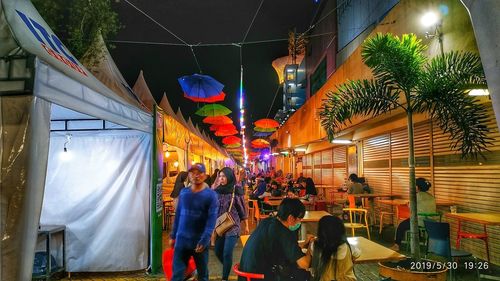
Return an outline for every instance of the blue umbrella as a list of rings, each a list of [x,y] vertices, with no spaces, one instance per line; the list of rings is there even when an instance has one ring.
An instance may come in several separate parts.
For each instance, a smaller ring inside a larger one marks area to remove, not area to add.
[[[221,94],[224,85],[219,82],[213,78],[207,75],[195,74],[192,75],[184,76],[177,79],[186,97],[190,98],[189,97],[197,99],[207,99],[212,98]]]
[[[253,136],[258,137],[265,137],[269,136],[273,134],[273,132],[255,132],[253,135]]]

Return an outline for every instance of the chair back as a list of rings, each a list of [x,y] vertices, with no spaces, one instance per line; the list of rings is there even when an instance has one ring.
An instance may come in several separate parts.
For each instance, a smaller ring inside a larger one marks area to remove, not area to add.
[[[450,231],[450,227],[449,223],[441,222],[437,222],[429,220],[424,220],[424,224],[428,235],[427,251],[447,258],[451,261]]]
[[[252,273],[244,272],[239,270],[239,263],[235,263],[233,267],[233,271],[235,272],[237,276],[245,277],[247,281],[251,281],[253,279],[265,279],[264,274]]]
[[[243,248],[245,246],[247,241],[250,236],[251,235],[241,235],[240,238]]]
[[[404,204],[400,205],[397,205],[397,219],[399,220],[403,220],[409,218],[410,218],[410,210],[408,205]]]
[[[356,208],[355,196],[353,195],[348,195],[349,207],[349,208],[354,209]]]

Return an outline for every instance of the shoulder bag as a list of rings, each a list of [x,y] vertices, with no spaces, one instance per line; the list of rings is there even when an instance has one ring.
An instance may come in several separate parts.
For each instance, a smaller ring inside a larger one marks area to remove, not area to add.
[[[228,211],[225,212],[217,218],[215,229],[215,231],[218,236],[222,236],[225,233],[236,224],[234,220],[230,214],[230,211],[232,207],[234,200],[235,194],[235,190],[236,188],[234,186],[231,201]]]

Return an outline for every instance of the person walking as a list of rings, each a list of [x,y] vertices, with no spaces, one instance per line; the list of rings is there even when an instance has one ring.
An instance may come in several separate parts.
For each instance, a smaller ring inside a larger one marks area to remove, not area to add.
[[[219,209],[218,216],[219,216],[226,212],[229,212],[235,223],[232,227],[225,232],[222,236],[216,236],[215,243],[215,252],[216,256],[223,266],[222,275],[222,280],[224,281],[228,280],[232,267],[233,251],[240,234],[240,224],[244,225],[243,234],[249,234],[248,218],[247,211],[244,199],[244,192],[242,187],[237,182],[234,174],[231,169],[226,167],[220,171],[217,179],[219,184],[215,191],[217,194],[219,202]]]
[[[197,268],[199,281],[208,281],[208,247],[211,235],[214,230],[218,212],[218,202],[216,193],[204,182],[206,175],[206,170],[204,165],[200,163],[195,163],[188,171],[191,185],[181,190],[179,197],[177,209],[172,232],[169,241],[170,247],[174,247],[173,268],[173,274],[172,281],[180,281],[184,280],[184,273],[191,255],[193,257]]]

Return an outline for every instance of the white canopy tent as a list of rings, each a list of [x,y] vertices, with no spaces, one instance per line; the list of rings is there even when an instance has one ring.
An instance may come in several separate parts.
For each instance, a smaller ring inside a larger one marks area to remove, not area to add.
[[[153,119],[150,115],[116,94],[101,83],[76,60],[47,25],[28,0],[0,0],[0,137],[0,156],[2,172],[0,182],[1,230],[1,280],[31,280],[38,224],[61,224],[66,226],[66,253],[67,271],[113,271],[142,269],[147,267],[148,253],[152,150],[152,131]]]

